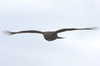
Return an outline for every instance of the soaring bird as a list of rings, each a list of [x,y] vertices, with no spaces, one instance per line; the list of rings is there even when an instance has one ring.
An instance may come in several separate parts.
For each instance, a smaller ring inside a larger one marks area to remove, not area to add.
[[[36,30],[25,30],[16,32],[12,32],[7,30],[8,31],[3,31],[9,35],[12,35],[24,33],[35,33],[42,34],[44,36],[45,40],[50,41],[52,41],[58,39],[63,39],[65,37],[60,37],[56,34],[67,31],[81,30],[92,30],[97,28],[93,27],[91,28],[65,28],[54,31],[50,31],[44,32]]]

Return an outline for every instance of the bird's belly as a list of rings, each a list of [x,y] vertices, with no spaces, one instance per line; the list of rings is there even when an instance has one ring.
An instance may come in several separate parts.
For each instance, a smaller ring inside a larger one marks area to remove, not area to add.
[[[56,35],[52,35],[48,34],[50,35],[44,35],[44,38],[49,41],[55,40],[57,37]]]
[[[51,41],[56,39],[56,37],[54,37],[48,36],[50,37],[44,36],[45,39]]]

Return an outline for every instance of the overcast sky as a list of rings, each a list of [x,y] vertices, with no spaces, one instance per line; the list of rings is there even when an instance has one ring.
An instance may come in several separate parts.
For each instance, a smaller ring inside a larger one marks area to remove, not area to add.
[[[100,0],[1,0],[0,3],[0,66],[100,66],[100,30],[86,31],[78,31],[66,32],[59,34],[58,35],[66,38],[53,41],[49,42],[45,40],[44,39],[42,35],[38,34],[22,34],[10,36],[5,35],[5,34],[1,32],[7,30],[11,31],[30,30],[39,30],[43,31],[56,30],[63,28],[71,28],[76,27],[74,28],[93,27],[97,26],[100,27]]]

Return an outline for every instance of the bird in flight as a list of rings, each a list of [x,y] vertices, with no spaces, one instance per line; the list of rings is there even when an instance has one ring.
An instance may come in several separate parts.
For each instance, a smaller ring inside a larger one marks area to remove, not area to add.
[[[50,41],[52,41],[58,39],[63,39],[65,37],[60,37],[56,34],[67,31],[81,30],[93,30],[97,28],[95,27],[91,27],[93,28],[65,28],[54,31],[50,31],[44,32],[36,30],[25,30],[16,32],[12,32],[7,30],[8,31],[3,31],[9,35],[21,34],[22,33],[35,33],[42,34],[44,36],[45,40]]]

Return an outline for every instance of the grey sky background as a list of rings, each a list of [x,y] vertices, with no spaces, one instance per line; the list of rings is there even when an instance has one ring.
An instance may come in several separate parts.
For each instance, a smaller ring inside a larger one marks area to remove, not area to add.
[[[100,30],[88,31],[79,31],[65,32],[58,35],[61,36],[66,37],[65,39],[52,41],[53,42],[49,42],[45,40],[44,40],[43,36],[38,34],[22,34],[18,35],[8,36],[1,32],[7,30],[12,31],[29,30],[33,29],[34,30],[39,30],[43,31],[56,30],[63,28],[69,28],[76,27],[74,28],[88,27],[92,27],[96,26],[100,27],[100,0],[4,0],[0,1],[0,66],[100,66]]]

